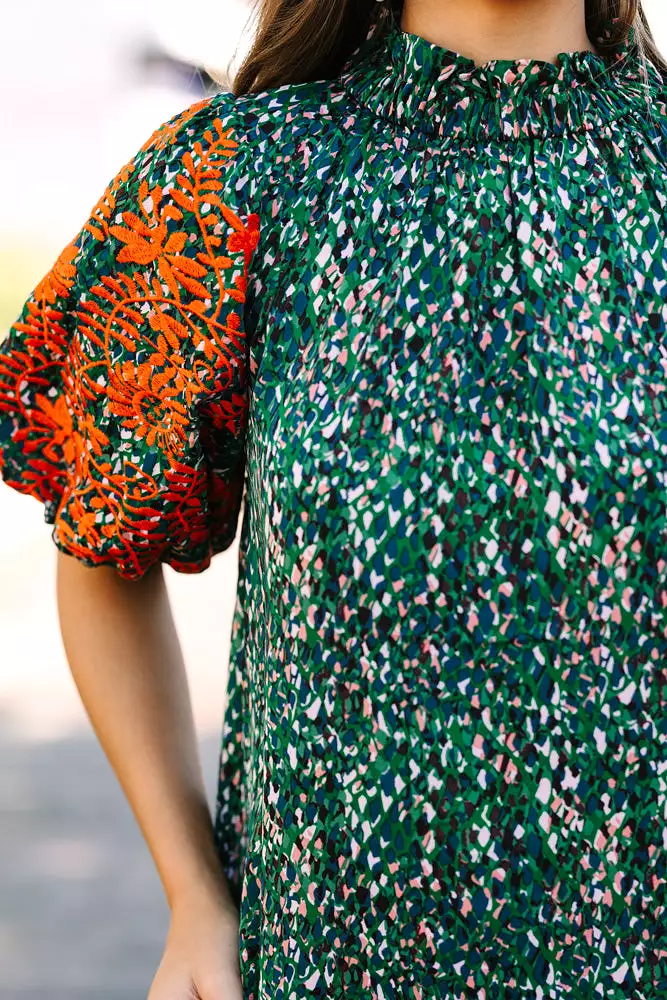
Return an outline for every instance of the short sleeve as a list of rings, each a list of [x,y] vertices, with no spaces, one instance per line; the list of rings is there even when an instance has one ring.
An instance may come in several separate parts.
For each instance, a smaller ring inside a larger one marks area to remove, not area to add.
[[[244,309],[251,262],[259,240],[259,217],[243,201],[249,154],[245,138],[234,119],[234,95],[218,94],[194,105],[159,128],[111,182],[79,232],[32,293],[0,347],[0,473],[8,486],[40,500],[56,546],[92,566],[112,563],[123,577],[138,578],[160,561],[183,573],[201,572],[234,538],[242,499],[248,395]]]

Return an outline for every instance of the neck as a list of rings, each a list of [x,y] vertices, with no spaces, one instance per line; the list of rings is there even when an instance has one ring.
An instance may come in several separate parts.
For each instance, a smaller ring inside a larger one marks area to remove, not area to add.
[[[558,52],[583,51],[598,51],[588,38],[585,26],[585,0],[464,0],[404,0],[400,29],[473,59],[478,65],[493,59],[541,59],[556,63]]]

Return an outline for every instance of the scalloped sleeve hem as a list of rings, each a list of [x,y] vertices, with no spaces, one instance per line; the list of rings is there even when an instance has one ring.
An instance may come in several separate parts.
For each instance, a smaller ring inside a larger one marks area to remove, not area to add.
[[[232,545],[237,527],[245,475],[245,439],[248,408],[247,353],[244,316],[249,269],[259,238],[259,219],[243,202],[244,161],[250,152],[234,126],[234,95],[224,94],[200,102],[159,128],[109,185],[86,222],[30,296],[0,349],[0,476],[10,487],[40,500],[56,546],[87,565],[114,565],[123,577],[135,580],[160,561],[185,574],[207,569],[213,556]]]

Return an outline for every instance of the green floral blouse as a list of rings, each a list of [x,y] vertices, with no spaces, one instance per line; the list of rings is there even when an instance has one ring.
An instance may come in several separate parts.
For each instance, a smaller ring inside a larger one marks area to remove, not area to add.
[[[6,484],[41,501],[56,547],[90,566],[109,564],[130,580],[162,562],[185,574],[203,571],[240,531],[239,585],[214,822],[220,861],[240,910],[239,952],[245,1000],[566,1000],[665,1000],[667,986],[667,81],[652,62],[642,68],[633,33],[617,50],[561,52],[557,61],[495,59],[481,65],[393,24],[372,30],[334,77],[240,96],[224,93],[199,102],[159,128],[111,182],[81,229],[28,299],[0,349],[0,467]]]

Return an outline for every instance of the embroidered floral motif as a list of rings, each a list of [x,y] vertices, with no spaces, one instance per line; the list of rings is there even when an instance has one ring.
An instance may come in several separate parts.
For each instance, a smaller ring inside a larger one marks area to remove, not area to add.
[[[215,551],[231,542],[243,476],[242,445],[247,416],[245,339],[243,317],[248,270],[259,239],[259,217],[253,213],[237,214],[227,200],[228,178],[239,143],[218,117],[208,117],[199,137],[191,130],[210,102],[204,100],[156,132],[108,186],[75,240],[67,246],[31,295],[0,354],[0,414],[5,432],[10,420],[9,443],[0,453],[4,478],[13,487],[43,500],[58,545],[92,563],[115,562],[124,575],[137,576],[160,557],[186,571],[200,571]],[[229,439],[225,448],[237,453],[237,467],[210,474],[211,455],[202,451],[206,423]]]

